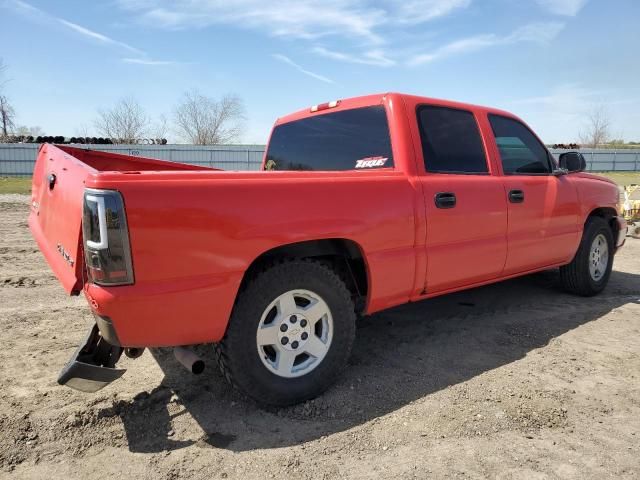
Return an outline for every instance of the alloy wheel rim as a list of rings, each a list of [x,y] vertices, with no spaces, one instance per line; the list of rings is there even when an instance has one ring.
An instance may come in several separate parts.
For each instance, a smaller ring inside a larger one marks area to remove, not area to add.
[[[256,334],[256,344],[259,357],[266,368],[280,377],[289,378],[299,377],[307,374],[319,366],[328,353],[333,335],[333,319],[329,307],[320,295],[309,290],[298,289],[285,292],[272,301],[263,312]]]
[[[591,276],[594,281],[599,281],[604,275],[607,269],[609,258],[609,250],[607,240],[603,234],[598,234],[594,239],[591,245],[589,256],[589,271]]]

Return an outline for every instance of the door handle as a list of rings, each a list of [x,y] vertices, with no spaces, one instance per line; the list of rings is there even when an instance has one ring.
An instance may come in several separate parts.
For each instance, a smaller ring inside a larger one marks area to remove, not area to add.
[[[508,195],[510,203],[523,203],[524,201],[524,192],[521,190],[511,190]]]
[[[450,192],[440,192],[435,194],[434,201],[437,208],[445,209],[454,208],[456,205],[456,197],[454,193]]]

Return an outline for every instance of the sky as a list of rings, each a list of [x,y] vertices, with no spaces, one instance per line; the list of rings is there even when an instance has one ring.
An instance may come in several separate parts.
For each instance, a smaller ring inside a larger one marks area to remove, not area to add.
[[[7,67],[5,92],[17,112],[17,125],[40,126],[46,134],[70,136],[96,132],[93,124],[99,109],[109,108],[124,96],[136,98],[151,117],[170,116],[186,90],[196,89],[215,98],[231,92],[242,98],[248,115],[241,142],[264,144],[276,117],[319,103],[353,96],[394,91],[498,107],[519,115],[548,143],[576,142],[590,112],[603,108],[611,122],[613,137],[640,141],[640,0],[125,0],[0,0],[0,55]]]

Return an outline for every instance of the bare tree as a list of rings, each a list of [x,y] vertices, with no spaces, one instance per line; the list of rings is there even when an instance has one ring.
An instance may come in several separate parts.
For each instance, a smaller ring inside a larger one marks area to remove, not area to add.
[[[8,97],[2,93],[8,80],[5,79],[6,66],[0,57],[0,142],[5,141],[8,137],[14,127],[15,115],[15,111],[9,101]]]
[[[585,129],[580,136],[580,143],[584,146],[592,148],[596,148],[600,145],[606,143],[610,137],[610,121],[606,109],[601,106],[593,109],[587,116],[587,123]]]
[[[35,125],[32,127],[28,127],[25,125],[21,125],[15,129],[13,133],[15,135],[21,135],[26,137],[30,135],[33,137],[37,137],[39,135],[44,135],[44,131],[39,126]]]
[[[151,127],[149,133],[153,140],[165,139],[169,129],[168,124],[168,120],[165,114],[161,114]]]
[[[45,134],[43,129],[39,126],[31,126],[30,128],[29,126],[30,135],[34,137],[42,136]]]
[[[84,138],[91,137],[93,136],[91,130],[91,129],[87,124],[83,123],[82,123],[75,128],[74,133],[75,131],[75,136],[78,137]]]
[[[0,95],[0,141],[4,141],[10,134],[14,127],[15,111],[9,102],[8,98],[4,95]]]
[[[218,100],[204,95],[196,90],[185,92],[182,102],[177,105],[174,112],[175,123],[179,134],[182,139],[196,145],[205,145],[229,143],[237,140],[242,131],[245,114],[243,102],[238,96],[228,94]]]
[[[136,139],[144,136],[149,128],[150,120],[141,105],[134,98],[128,97],[118,101],[114,107],[108,110],[98,110],[98,116],[94,123],[96,130],[103,136],[113,139],[118,142],[129,143]]]
[[[14,131],[14,135],[19,136],[31,136],[35,137],[44,135],[42,128],[38,126],[32,126],[30,127],[23,125],[16,127]]]

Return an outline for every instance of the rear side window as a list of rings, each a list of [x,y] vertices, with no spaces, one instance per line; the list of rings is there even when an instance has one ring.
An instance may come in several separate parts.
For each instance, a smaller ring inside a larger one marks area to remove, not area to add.
[[[486,174],[488,170],[485,154],[477,123],[472,113],[468,111],[436,106],[419,106],[417,111],[425,168],[429,172],[441,173]]]
[[[265,170],[329,170],[333,171],[393,167],[393,161],[389,131],[385,109],[380,105],[341,111],[314,116],[280,125],[275,127],[270,140],[265,163]]]
[[[548,151],[526,126],[520,122],[513,119],[497,115],[489,115],[489,119],[500,154],[504,173],[513,175],[522,174],[549,174],[551,170]]]

